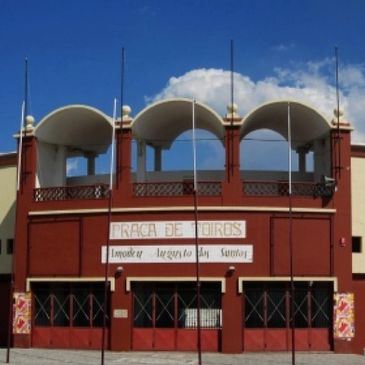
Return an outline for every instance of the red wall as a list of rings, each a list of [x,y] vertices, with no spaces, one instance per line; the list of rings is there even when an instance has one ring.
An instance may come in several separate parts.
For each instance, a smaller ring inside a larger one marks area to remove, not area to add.
[[[313,218],[297,216],[292,219],[292,239],[293,261],[293,274],[300,276],[304,275],[311,276],[329,276],[331,273],[331,239],[331,226],[329,218]],[[271,248],[273,269],[272,271],[274,275],[290,275],[289,224],[289,219],[286,217],[274,217],[272,220],[272,250]]]
[[[1,297],[0,304],[0,346],[2,347],[7,346],[9,319],[9,309],[10,303],[9,299],[10,289],[10,279],[11,281],[10,275],[0,275],[0,299]]]
[[[354,278],[353,285],[353,289],[355,301],[355,337],[352,341],[352,346],[353,352],[364,355],[365,342],[364,340],[365,338],[365,309],[364,311],[365,305],[365,275],[358,275]]]

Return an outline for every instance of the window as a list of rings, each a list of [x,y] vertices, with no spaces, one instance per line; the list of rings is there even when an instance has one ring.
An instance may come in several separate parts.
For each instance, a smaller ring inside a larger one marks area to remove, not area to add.
[[[362,237],[358,236],[353,236],[352,239],[352,252],[355,253],[361,253],[362,251]]]
[[[13,254],[13,252],[14,240],[12,239],[7,239],[7,254]]]

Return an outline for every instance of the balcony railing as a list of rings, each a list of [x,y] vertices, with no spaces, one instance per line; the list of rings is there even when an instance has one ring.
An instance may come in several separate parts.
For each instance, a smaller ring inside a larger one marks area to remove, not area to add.
[[[38,188],[34,190],[34,194],[33,198],[35,202],[52,201],[76,200],[97,199],[104,199],[108,198],[109,194],[109,190],[108,185],[102,184],[97,184],[90,186],[79,186],[57,187]]]
[[[242,187],[243,185],[243,194],[250,196],[289,196],[289,182],[267,181],[244,181]],[[328,197],[332,196],[335,190],[335,184],[318,183],[298,182],[292,182],[292,196]]]
[[[107,199],[109,195],[109,187],[105,184],[95,184],[97,185],[81,186],[51,187],[34,189],[33,199],[37,202],[52,201],[79,200],[90,200]],[[192,181],[186,182],[159,182],[137,183],[133,183],[133,195],[136,197],[169,197],[188,196],[193,194],[194,190],[194,185]],[[269,181],[244,181],[242,185],[242,190],[245,196],[288,196],[289,192],[289,186],[288,182]],[[328,197],[332,196],[335,190],[335,184],[299,182],[292,182],[292,196],[315,197]],[[222,186],[221,182],[198,182],[198,187],[197,192],[199,196],[206,196],[210,197],[221,196],[222,192]]]
[[[194,183],[189,181],[190,182],[163,182],[133,183],[133,192],[134,196],[139,197],[168,197],[179,196],[192,195],[194,191]],[[221,182],[198,182],[197,193],[201,196],[220,196],[222,192]]]

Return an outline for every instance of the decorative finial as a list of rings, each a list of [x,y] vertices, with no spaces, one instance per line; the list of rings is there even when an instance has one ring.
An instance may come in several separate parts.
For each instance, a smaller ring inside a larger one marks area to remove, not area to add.
[[[335,108],[333,112],[334,112],[335,117],[338,118],[339,116],[340,120],[342,119],[344,114],[343,110]]]
[[[130,114],[132,110],[131,111],[131,107],[127,105],[123,105],[122,110],[122,120],[125,121],[123,120],[129,121],[131,118],[129,114]]]
[[[32,131],[34,128],[34,124],[35,120],[33,116],[29,115],[28,114],[25,118],[26,125],[25,129],[27,130],[25,131]]]
[[[226,118],[240,118],[239,114],[237,113],[238,109],[238,108],[237,104],[233,103],[233,104],[231,103],[227,105],[227,111]]]
[[[334,116],[332,120],[332,125],[337,126],[338,126],[338,124],[345,126],[349,126],[351,124],[345,119],[343,110],[337,110],[337,108],[335,108],[333,112],[334,112]]]
[[[342,123],[344,120],[344,112],[340,109],[335,108],[333,111],[334,115],[333,119],[332,120],[332,124],[337,124],[338,122]]]

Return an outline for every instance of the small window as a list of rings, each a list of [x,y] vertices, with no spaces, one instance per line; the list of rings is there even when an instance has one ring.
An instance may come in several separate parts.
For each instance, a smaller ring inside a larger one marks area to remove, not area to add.
[[[14,240],[12,239],[7,239],[7,254],[13,254],[13,252]]]
[[[352,237],[352,252],[355,253],[361,253],[362,251],[362,237],[357,236],[353,236],[355,237]]]

